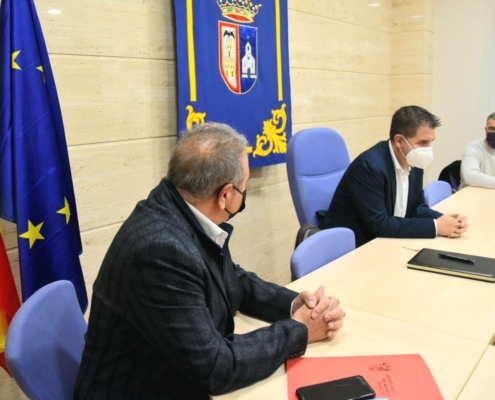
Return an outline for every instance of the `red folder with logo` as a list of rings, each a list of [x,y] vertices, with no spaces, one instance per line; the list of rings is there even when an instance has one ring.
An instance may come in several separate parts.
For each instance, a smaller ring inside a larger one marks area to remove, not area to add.
[[[287,361],[288,393],[288,400],[297,400],[296,389],[306,386],[357,375],[362,375],[376,393],[376,398],[382,398],[390,400],[416,400],[420,399],[437,400],[443,400],[441,393],[428,367],[422,357],[418,354],[366,356],[299,358]]]

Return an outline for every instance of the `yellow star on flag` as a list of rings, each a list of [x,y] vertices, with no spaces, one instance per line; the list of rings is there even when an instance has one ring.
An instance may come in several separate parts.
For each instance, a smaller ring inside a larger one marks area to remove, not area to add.
[[[66,198],[64,196],[64,204],[65,204],[63,208],[57,211],[57,213],[62,214],[64,214],[66,217],[66,224],[68,224],[71,216],[69,204]]]
[[[20,50],[12,53],[12,68],[15,69],[21,70],[20,66],[15,62],[15,60],[21,51]]]
[[[31,249],[37,239],[46,239],[41,235],[40,231],[44,223],[45,222],[42,222],[36,226],[35,227],[29,219],[28,222],[28,231],[20,235],[19,236],[19,237],[27,239],[29,239],[30,249]]]
[[[45,84],[45,78],[42,64],[41,66],[36,67],[36,69],[40,71],[42,73],[44,82]]]

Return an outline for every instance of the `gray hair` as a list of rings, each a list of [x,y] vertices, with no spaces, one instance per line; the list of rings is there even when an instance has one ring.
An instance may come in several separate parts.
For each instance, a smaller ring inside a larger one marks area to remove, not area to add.
[[[487,125],[489,121],[490,120],[495,120],[495,112],[491,113],[487,118]]]
[[[241,156],[246,150],[248,143],[245,137],[226,124],[214,123],[196,124],[192,130],[182,132],[182,137],[177,144],[169,161],[167,179],[178,189],[185,190],[198,199],[204,199],[218,192],[225,184],[232,183],[239,189],[245,177],[245,173]]]

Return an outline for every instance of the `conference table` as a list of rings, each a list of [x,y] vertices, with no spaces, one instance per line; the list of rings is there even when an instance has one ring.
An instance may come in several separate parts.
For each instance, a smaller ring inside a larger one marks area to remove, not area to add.
[[[342,304],[370,312],[488,344],[493,342],[495,335],[495,284],[422,271],[407,269],[407,263],[421,248],[432,248],[440,250],[495,258],[495,190],[468,187],[451,196],[433,208],[444,213],[458,212],[468,217],[469,229],[461,238],[451,239],[440,237],[433,239],[400,239],[378,238],[304,277],[288,285],[288,288],[298,291],[315,288],[324,283],[326,291],[340,299]]]
[[[483,355],[479,363],[472,374],[469,380],[458,399],[461,400],[493,400],[495,397],[495,381],[494,377],[495,365],[495,346],[489,346]]]
[[[495,346],[489,346],[483,355],[480,361],[458,399],[461,400],[493,400],[495,392],[495,381],[494,377],[495,365]]]
[[[309,345],[305,356],[312,357],[419,353],[426,361],[445,399],[495,399],[494,379],[486,379],[495,367],[495,355],[493,343],[495,338],[495,284],[428,272],[407,269],[407,261],[423,247],[495,258],[495,236],[492,229],[495,221],[495,190],[467,187],[432,208],[444,213],[459,213],[468,217],[469,227],[465,235],[455,239],[440,237],[432,239],[398,239],[378,238],[287,286],[296,291],[315,290],[323,283],[327,293],[338,297],[347,313],[344,325],[336,338]],[[281,366],[272,376],[256,384],[226,395],[213,397],[220,400],[267,399],[287,399],[285,367]],[[236,318],[236,333],[244,333],[266,325],[267,323],[239,314]]]

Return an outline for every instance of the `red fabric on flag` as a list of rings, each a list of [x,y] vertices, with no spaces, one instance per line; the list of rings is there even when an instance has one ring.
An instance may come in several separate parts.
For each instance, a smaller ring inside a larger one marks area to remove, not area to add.
[[[10,323],[14,315],[20,307],[19,299],[10,265],[1,233],[0,236],[0,313],[4,312],[8,325]],[[0,354],[0,366],[4,368],[10,375],[10,372],[6,364],[3,351]],[[4,330],[9,326],[3,327],[3,324],[0,324],[0,329]],[[6,336],[6,332],[0,332],[0,336]]]

